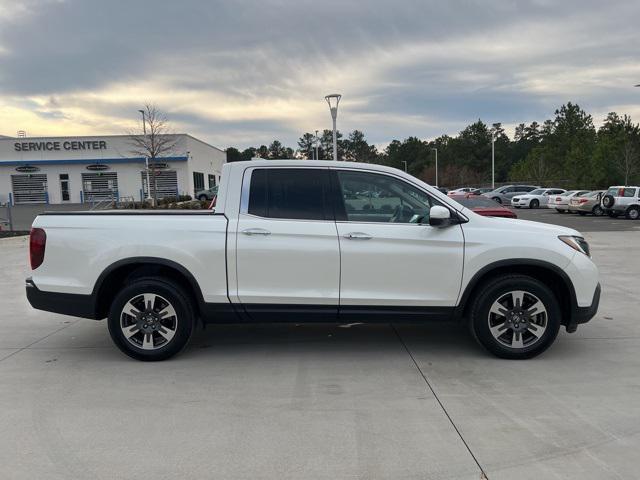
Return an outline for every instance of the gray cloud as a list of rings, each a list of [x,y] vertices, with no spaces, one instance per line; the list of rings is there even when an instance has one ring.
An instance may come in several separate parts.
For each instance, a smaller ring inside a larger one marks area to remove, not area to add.
[[[637,105],[639,92],[629,87],[640,80],[638,56],[640,5],[636,0],[610,4],[599,1],[387,1],[297,1],[269,0],[154,2],[96,1],[0,2],[0,10],[14,12],[0,16],[0,97],[51,122],[61,119],[73,121],[79,114],[68,112],[70,108],[112,119],[117,124],[132,116],[137,106],[159,92],[176,91],[176,103],[160,105],[180,127],[222,146],[257,144],[276,137],[291,145],[302,131],[328,127],[328,113],[322,110],[322,95],[336,89],[345,95],[339,120],[342,130],[361,129],[377,144],[408,135],[429,136],[455,132],[477,118],[514,123],[548,118],[559,104],[571,100],[601,112],[614,105]],[[134,101],[109,94],[111,88],[150,84],[149,95]],[[180,103],[181,96],[202,96],[208,111]],[[302,100],[319,104],[307,112],[295,108]],[[292,114],[288,120],[280,103],[288,104]],[[34,102],[33,98],[50,99],[47,104]]]

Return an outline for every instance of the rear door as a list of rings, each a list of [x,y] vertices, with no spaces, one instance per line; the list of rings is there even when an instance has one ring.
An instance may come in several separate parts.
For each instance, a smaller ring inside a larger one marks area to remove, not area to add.
[[[337,170],[335,179],[340,198],[336,199],[336,220],[341,251],[340,314],[387,315],[392,314],[397,319],[403,315],[438,316],[447,313],[456,303],[460,287],[464,254],[462,230],[460,224],[439,228],[428,225],[429,208],[439,203],[425,192],[398,177],[359,170]]]
[[[334,320],[337,314],[339,291],[340,253],[330,194],[329,172],[327,168],[256,168],[245,170],[243,181],[241,206],[237,226],[236,245],[238,297],[249,315],[256,319],[283,320],[314,316]]]

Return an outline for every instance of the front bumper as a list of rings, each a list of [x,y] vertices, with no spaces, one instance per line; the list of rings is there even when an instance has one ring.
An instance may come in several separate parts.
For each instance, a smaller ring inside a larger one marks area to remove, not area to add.
[[[576,306],[572,307],[571,317],[566,325],[566,331],[571,333],[576,331],[579,324],[587,323],[589,321],[595,316],[598,311],[601,293],[601,285],[598,283],[594,293],[591,305],[586,307],[582,307]]]

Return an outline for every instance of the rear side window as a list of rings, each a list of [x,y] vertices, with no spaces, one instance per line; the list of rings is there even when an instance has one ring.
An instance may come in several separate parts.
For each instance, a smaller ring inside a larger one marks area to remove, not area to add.
[[[329,171],[325,170],[309,168],[291,169],[286,168],[280,169],[255,169],[252,173],[249,192],[248,213],[257,216],[270,218],[316,220],[333,220],[333,215],[329,199]]]
[[[634,197],[636,193],[636,189],[634,188],[625,188],[623,191],[623,197]]]

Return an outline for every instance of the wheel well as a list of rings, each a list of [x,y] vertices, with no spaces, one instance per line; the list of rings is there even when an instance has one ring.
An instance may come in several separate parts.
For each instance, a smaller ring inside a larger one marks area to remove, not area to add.
[[[520,265],[506,265],[497,267],[484,273],[477,279],[472,280],[473,284],[470,289],[464,293],[461,301],[463,306],[462,315],[463,319],[468,318],[474,299],[488,281],[494,278],[509,274],[520,274],[529,276],[538,280],[549,288],[558,300],[562,314],[562,323],[564,324],[571,318],[571,305],[573,294],[568,284],[559,273],[550,268],[539,265],[531,265],[524,264]]]
[[[109,309],[113,300],[119,291],[127,284],[137,278],[153,276],[166,278],[173,281],[182,287],[191,298],[193,302],[193,307],[198,315],[201,308],[199,308],[202,295],[194,279],[190,277],[179,269],[173,266],[150,262],[135,262],[125,264],[117,267],[109,271],[99,282],[94,293],[96,300],[96,311],[99,318],[105,318],[108,314]]]

